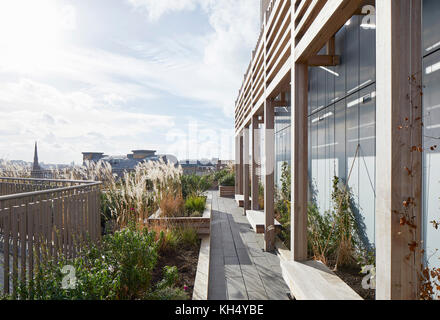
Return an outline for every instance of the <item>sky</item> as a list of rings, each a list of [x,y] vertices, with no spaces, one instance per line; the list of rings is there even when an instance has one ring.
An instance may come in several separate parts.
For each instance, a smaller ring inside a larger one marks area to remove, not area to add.
[[[0,159],[33,161],[33,142],[38,141],[39,161],[47,163],[82,163],[82,152],[96,151],[112,155],[126,154],[135,149],[155,149],[160,154],[174,154],[180,159],[212,158],[233,159],[234,104],[259,33],[259,0],[20,0],[0,0]]]

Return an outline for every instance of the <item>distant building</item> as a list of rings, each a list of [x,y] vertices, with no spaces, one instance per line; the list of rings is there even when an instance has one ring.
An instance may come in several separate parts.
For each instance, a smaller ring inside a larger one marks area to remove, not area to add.
[[[39,165],[38,154],[37,146],[37,142],[35,142],[34,153],[34,158],[32,167],[31,176],[33,178],[44,178],[44,173],[42,170],[41,166]]]
[[[218,158],[214,158],[210,160],[209,159],[193,160],[186,160],[180,161],[180,164],[183,170],[183,174],[192,175],[190,174],[204,175],[219,170],[220,167],[222,167],[221,162]]]
[[[119,155],[109,156],[99,152],[83,152],[83,162],[84,164],[88,161],[96,162],[101,161],[107,162],[111,165],[113,173],[114,173],[120,176],[126,171],[130,171],[134,170],[137,165],[143,162],[164,160],[162,161],[166,162],[170,162],[178,166],[178,161],[176,157],[172,155],[156,155],[156,150],[133,150],[131,154],[123,155]]]
[[[218,160],[216,167],[217,170],[219,171],[225,169],[229,167],[234,167],[232,166],[236,163],[235,162],[234,160]]]
[[[32,171],[41,171],[41,168],[39,164],[38,157],[37,142],[35,142],[34,156],[33,167]]]
[[[83,163],[87,162],[85,161],[90,161],[97,162],[103,158],[104,157],[104,153],[94,152],[83,152]]]

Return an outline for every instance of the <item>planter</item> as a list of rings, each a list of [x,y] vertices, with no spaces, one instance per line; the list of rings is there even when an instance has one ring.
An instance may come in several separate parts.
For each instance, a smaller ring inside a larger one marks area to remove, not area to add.
[[[154,214],[148,218],[148,225],[170,225],[178,227],[190,227],[194,228],[197,232],[199,236],[205,236],[210,234],[211,208],[212,210],[211,199],[210,194],[206,201],[206,206],[202,217],[160,217],[160,209]]]
[[[235,186],[219,186],[220,197],[231,197],[235,195]]]
[[[208,291],[209,277],[210,255],[210,235],[201,237],[202,238],[197,269],[194,286],[193,294],[192,299],[195,300],[208,300]]]

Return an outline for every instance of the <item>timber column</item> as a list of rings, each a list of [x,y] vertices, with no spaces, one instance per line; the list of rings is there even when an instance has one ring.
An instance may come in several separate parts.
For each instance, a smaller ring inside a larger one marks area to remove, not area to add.
[[[420,252],[422,248],[420,231],[422,227],[421,223],[422,155],[419,151],[411,152],[413,146],[422,146],[421,105],[422,101],[421,92],[422,59],[421,46],[421,0],[402,0],[398,1],[376,0],[376,35],[377,105],[376,109],[377,117],[376,161],[378,164],[376,174],[377,195],[376,200],[376,299],[382,300],[397,299],[418,299],[418,274],[422,261]],[[413,229],[400,223],[402,214],[405,210],[417,228]],[[411,129],[405,129],[408,124]]]
[[[246,215],[246,210],[250,210],[250,200],[249,202],[250,190],[249,185],[250,181],[249,176],[250,169],[249,162],[250,164],[249,157],[249,128],[244,127],[243,132],[243,164],[242,168],[243,172],[243,193],[244,197],[243,202],[243,207],[244,215]]]
[[[258,116],[254,115],[252,118],[252,166],[251,189],[251,197],[252,201],[251,208],[253,210],[259,210],[259,181],[257,173],[257,168],[260,161],[260,134]]]
[[[242,132],[238,135],[239,145],[239,160],[238,171],[238,175],[236,178],[238,181],[238,195],[243,195],[243,134]]]
[[[238,134],[235,138],[235,162],[234,166],[235,176],[235,195],[239,194],[239,184],[240,178],[239,180],[240,162],[240,137]]]
[[[264,203],[265,225],[265,251],[273,251],[275,247],[274,199],[274,180],[275,158],[275,151],[274,144],[275,146],[274,131],[274,110],[271,101],[266,100],[264,104],[264,130],[265,128],[264,155],[265,159],[264,164]]]
[[[303,261],[307,260],[307,217],[308,195],[308,98],[308,64],[295,63],[292,70],[292,107],[291,116],[292,136],[291,157],[292,161],[291,170],[291,177],[292,181],[291,186],[291,245],[292,259],[295,261]]]

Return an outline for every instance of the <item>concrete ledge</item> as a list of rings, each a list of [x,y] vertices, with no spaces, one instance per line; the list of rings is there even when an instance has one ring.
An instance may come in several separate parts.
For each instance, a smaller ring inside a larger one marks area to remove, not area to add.
[[[291,253],[279,240],[276,244],[280,261],[283,277],[290,289],[292,296],[299,300],[364,300],[355,291],[337,276],[337,275],[321,262],[315,261],[297,262],[290,259]]]
[[[265,229],[265,218],[264,211],[248,210],[246,212],[246,216],[250,224],[256,233],[264,233]],[[276,232],[280,231],[282,226],[275,218],[275,228]]]
[[[209,277],[210,255],[210,236],[203,236],[202,239],[199,256],[197,270],[195,280],[193,293],[192,300],[208,300],[208,291]]]
[[[240,207],[244,207],[244,195],[235,195],[235,200],[238,206]],[[249,201],[253,200],[251,199],[253,198],[249,197]]]

